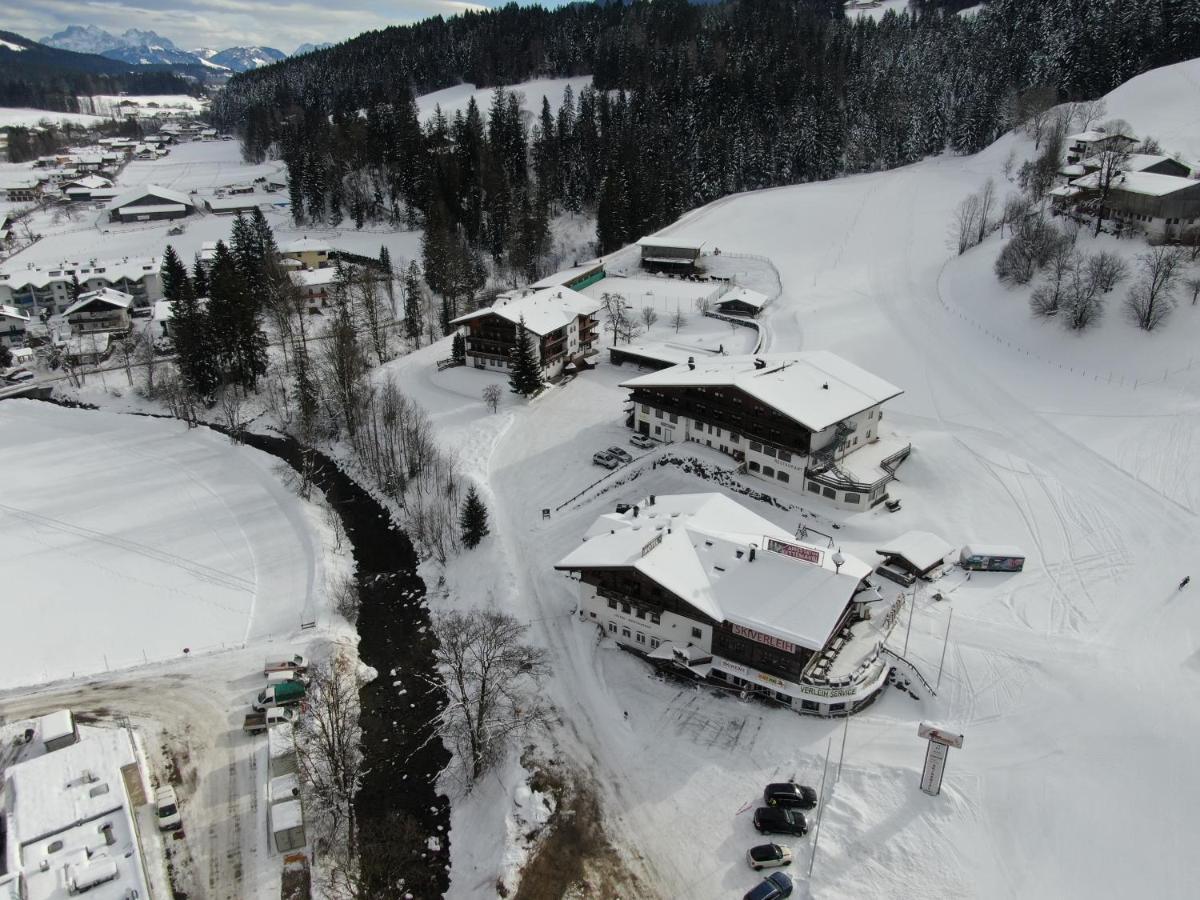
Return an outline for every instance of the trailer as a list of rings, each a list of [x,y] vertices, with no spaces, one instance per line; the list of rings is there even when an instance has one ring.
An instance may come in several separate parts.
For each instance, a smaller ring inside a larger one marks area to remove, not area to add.
[[[1010,545],[997,545],[971,544],[962,548],[959,561],[962,568],[977,571],[1016,572],[1022,571],[1026,557],[1020,548]]]

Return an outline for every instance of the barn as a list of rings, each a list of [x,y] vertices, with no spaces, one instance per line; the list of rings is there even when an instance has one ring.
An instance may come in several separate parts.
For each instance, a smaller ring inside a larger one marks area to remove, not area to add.
[[[186,195],[170,189],[154,185],[147,185],[133,189],[117,197],[108,207],[110,220],[114,222],[139,222],[181,218],[195,213],[196,209],[194,202]]]

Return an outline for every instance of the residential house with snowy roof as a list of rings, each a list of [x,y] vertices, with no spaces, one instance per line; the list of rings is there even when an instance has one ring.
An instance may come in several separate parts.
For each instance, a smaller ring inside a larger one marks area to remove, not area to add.
[[[331,247],[327,242],[305,237],[279,244],[278,249],[281,260],[291,260],[298,263],[303,269],[322,269],[330,266],[330,257]]]
[[[1137,144],[1137,138],[1133,135],[1117,131],[1110,132],[1102,128],[1095,128],[1067,136],[1067,164],[1078,164],[1084,159],[1111,148],[1129,150]]]
[[[566,366],[575,364],[596,352],[593,347],[597,332],[600,302],[567,287],[547,287],[529,294],[469,313],[452,320],[464,337],[467,364],[479,368],[510,369],[523,322],[526,337],[531,340],[544,378],[552,378],[562,373]]]
[[[96,192],[104,192],[106,199],[112,199],[108,192],[112,187],[112,181],[102,176],[96,175],[88,175],[83,177],[64,182],[59,187],[64,197],[70,202],[82,202],[96,199]]]
[[[758,693],[798,710],[827,715],[851,712],[869,704],[885,684],[888,665],[879,652],[890,623],[882,596],[870,583],[871,566],[853,556],[801,540],[721,493],[701,493],[648,497],[625,512],[602,514],[585,533],[581,544],[554,565],[560,571],[579,573],[579,617],[598,626],[610,639],[660,665],[741,690]]]
[[[35,203],[41,198],[43,187],[43,182],[36,178],[15,178],[0,185],[0,194],[5,201],[16,203]]]
[[[0,305],[0,344],[11,348],[23,346],[26,331],[30,321],[30,317],[27,313],[16,307],[8,305]]]
[[[74,283],[77,279],[83,292],[111,288],[132,296],[134,308],[148,307],[154,301],[163,297],[161,278],[161,260],[157,257],[124,257],[116,260],[65,261],[52,265],[19,267],[12,263],[0,269],[0,304],[13,305],[35,317],[44,311],[51,315],[59,314],[74,302]]]
[[[106,287],[80,294],[79,298],[62,313],[71,327],[72,334],[77,335],[98,332],[125,333],[130,330],[133,299],[129,294]]]
[[[137,222],[154,221],[180,218],[193,214],[196,210],[194,202],[188,195],[155,185],[145,185],[131,190],[115,198],[108,207],[110,220],[116,222]]]
[[[721,451],[740,463],[744,472],[796,491],[815,494],[846,508],[865,509],[883,501],[897,466],[908,456],[912,446],[894,435],[880,433],[884,404],[903,393],[901,389],[826,350],[748,356],[719,356],[697,359],[634,378],[621,384],[631,391],[633,429],[662,442],[693,441]]]
[[[1103,218],[1111,219],[1128,227],[1156,237],[1172,238],[1200,224],[1200,181],[1191,178],[1145,171],[1132,171],[1124,167],[1110,181],[1105,193],[1100,172],[1094,172],[1073,180],[1066,186],[1051,191],[1052,198],[1057,204],[1104,203],[1100,212]]]

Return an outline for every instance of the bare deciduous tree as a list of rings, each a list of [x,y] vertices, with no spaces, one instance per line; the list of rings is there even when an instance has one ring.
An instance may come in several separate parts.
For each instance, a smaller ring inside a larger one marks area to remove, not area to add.
[[[482,394],[483,400],[490,409],[493,414],[497,412],[498,406],[503,392],[499,384],[490,384],[484,387]]]
[[[242,393],[237,384],[227,383],[220,387],[217,394],[217,406],[223,423],[229,432],[230,439],[236,444],[241,443],[245,426],[244,402]]]
[[[1102,143],[1090,164],[1097,167],[1094,174],[1096,179],[1096,193],[1090,201],[1095,204],[1095,215],[1094,234],[1099,235],[1104,216],[1107,211],[1107,203],[1113,187],[1119,182],[1129,158],[1128,148],[1124,141],[1116,140],[1110,138]],[[1110,133],[1120,134],[1120,131]]]
[[[1128,270],[1127,263],[1118,255],[1110,251],[1102,251],[1090,257],[1087,262],[1089,277],[1093,280],[1100,292],[1108,293],[1122,280],[1126,277]]]
[[[952,238],[960,256],[975,245],[975,236],[979,227],[980,213],[980,196],[973,193],[964,198],[956,208],[952,222]]]
[[[990,227],[990,218],[996,202],[995,184],[992,178],[988,178],[979,193],[977,225],[975,244],[982,243]]]
[[[605,328],[612,332],[614,347],[621,339],[628,343],[640,333],[640,327],[637,323],[629,314],[630,308],[621,294],[604,292],[601,298],[601,310],[605,318]]]
[[[1073,252],[1067,244],[1063,243],[1059,247],[1050,261],[1046,278],[1032,293],[1030,301],[1031,312],[1038,318],[1049,318],[1057,316],[1062,308],[1070,272],[1078,263],[1078,255]]]
[[[641,319],[644,326],[647,331],[658,321],[658,316],[657,312],[652,306],[646,305],[641,309]]]
[[[1198,297],[1200,297],[1200,277],[1190,277],[1184,280],[1184,285],[1191,295],[1191,305],[1196,305]]]
[[[454,748],[467,780],[475,783],[504,750],[510,739],[545,721],[548,712],[539,695],[540,682],[549,670],[544,651],[524,644],[527,628],[508,615],[491,610],[475,610],[468,612],[453,611],[436,614],[432,627],[439,643],[436,655],[441,677],[429,676],[448,693],[448,705],[439,717],[439,729],[446,743]]]
[[[687,319],[677,304],[677,308],[671,319],[670,323],[677,334],[687,322]]]
[[[1056,88],[1048,86],[1033,86],[1016,97],[1015,117],[1018,123],[1035,142],[1035,150],[1039,149],[1058,98]]]
[[[1002,238],[1005,225],[1014,231],[1018,224],[1029,214],[1030,208],[1029,202],[1023,195],[1014,193],[1007,197],[1003,206],[999,223]]]
[[[1131,320],[1145,331],[1152,331],[1166,320],[1175,306],[1173,291],[1179,277],[1184,257],[1179,248],[1160,246],[1137,256],[1141,277],[1130,289],[1125,302],[1125,309]]]
[[[1075,126],[1082,131],[1088,130],[1108,112],[1104,98],[1081,101],[1072,104],[1072,110]]]

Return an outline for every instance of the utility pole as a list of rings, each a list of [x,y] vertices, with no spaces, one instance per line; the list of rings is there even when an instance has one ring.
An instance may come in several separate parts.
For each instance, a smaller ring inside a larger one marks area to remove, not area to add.
[[[827,750],[822,778],[820,783],[819,798],[819,805],[817,820],[815,825],[813,845],[808,874],[810,882],[814,867],[820,831],[820,827],[826,802],[824,787],[826,782],[832,738],[830,737],[827,743]]]
[[[850,714],[848,711],[845,716],[843,735],[836,778],[834,783],[839,783],[846,749],[846,745],[848,734],[848,725],[850,718]]]
[[[907,650],[909,643],[909,637],[911,633],[912,622],[915,611],[917,597],[917,593],[919,589],[919,582],[914,587],[910,611],[910,615],[906,632],[906,636],[904,646],[903,656],[907,659]]]
[[[953,612],[953,607],[951,607],[950,614],[948,618],[941,657],[937,679],[937,683],[935,687],[935,691],[940,689],[940,682],[942,675],[944,661],[948,644],[948,636],[952,622]]]

